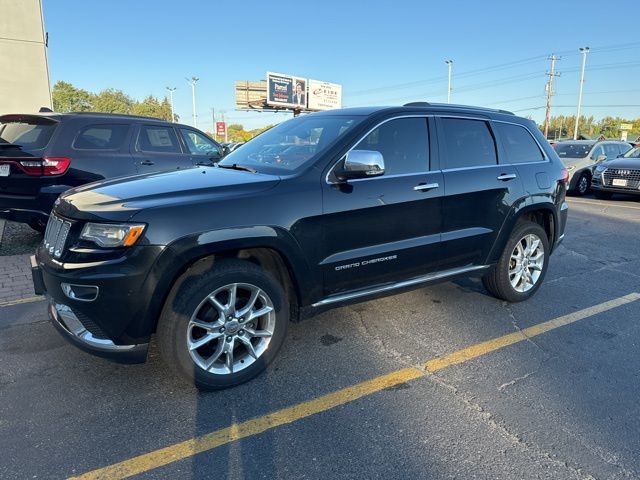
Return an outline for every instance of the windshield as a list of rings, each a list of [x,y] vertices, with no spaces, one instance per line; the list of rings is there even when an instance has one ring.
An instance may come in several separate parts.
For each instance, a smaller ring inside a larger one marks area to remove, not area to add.
[[[0,124],[0,143],[8,143],[20,145],[25,150],[35,150],[44,148],[48,143],[57,124],[48,123],[44,124],[36,124],[21,122],[11,122],[4,124]]]
[[[590,151],[594,144],[561,143],[558,143],[553,146],[556,152],[560,158],[583,158],[587,157]]]
[[[219,164],[230,166],[235,164],[254,169],[258,172],[278,174],[287,174],[302,168],[310,163],[311,159],[325,150],[348,131],[360,122],[364,117],[344,116],[309,115],[292,119],[284,122],[259,135],[225,157]]]
[[[623,155],[624,158],[636,158],[636,159],[640,158],[640,147],[635,147],[630,150]]]

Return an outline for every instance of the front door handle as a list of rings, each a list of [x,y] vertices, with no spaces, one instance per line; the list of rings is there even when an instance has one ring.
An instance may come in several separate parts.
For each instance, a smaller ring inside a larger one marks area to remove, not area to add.
[[[498,176],[497,179],[503,181],[507,181],[515,179],[518,176],[515,174],[502,174]]]
[[[439,184],[438,183],[434,183],[424,184],[424,183],[413,187],[414,192],[415,191],[428,191],[430,190],[439,188]]]
[[[150,166],[155,164],[155,163],[149,160],[145,160],[141,162],[141,165]]]

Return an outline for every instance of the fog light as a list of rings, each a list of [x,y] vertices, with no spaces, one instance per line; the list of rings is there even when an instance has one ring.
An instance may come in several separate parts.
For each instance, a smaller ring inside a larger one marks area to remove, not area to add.
[[[61,288],[65,295],[69,298],[73,300],[88,302],[94,301],[98,296],[99,289],[97,286],[81,285],[77,285],[65,283],[61,283]]]

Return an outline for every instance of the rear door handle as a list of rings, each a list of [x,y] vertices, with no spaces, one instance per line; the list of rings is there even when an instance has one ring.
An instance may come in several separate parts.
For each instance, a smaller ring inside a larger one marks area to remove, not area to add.
[[[431,183],[427,184],[420,184],[416,186],[412,187],[414,191],[428,191],[430,190],[439,188],[439,184],[437,183]]]
[[[141,162],[141,165],[145,165],[147,166],[154,165],[155,163],[149,160],[145,160]]]
[[[515,174],[502,174],[498,176],[497,179],[503,181],[508,181],[517,178],[517,175]]]

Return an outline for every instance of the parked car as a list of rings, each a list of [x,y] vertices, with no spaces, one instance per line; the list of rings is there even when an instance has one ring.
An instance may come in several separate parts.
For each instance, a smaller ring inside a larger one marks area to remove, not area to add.
[[[196,165],[207,164],[220,160],[222,153],[220,145],[198,130],[185,125],[171,123],[152,118],[98,113],[38,113],[0,116],[0,218],[26,223],[39,231],[44,231],[51,208],[60,194],[70,188],[99,180],[129,175],[190,168]]]
[[[257,375],[273,360],[284,340],[289,320],[297,321],[327,309],[462,276],[479,275],[490,294],[510,302],[525,301],[538,290],[546,274],[550,255],[563,239],[568,209],[565,199],[568,172],[532,121],[498,110],[413,102],[402,107],[334,110],[297,117],[272,128],[211,167],[110,180],[66,191],[56,203],[42,244],[32,260],[35,291],[47,295],[51,320],[60,332],[79,347],[96,354],[126,361],[144,361],[150,336],[156,332],[161,353],[167,364],[202,389],[213,389],[236,385]],[[264,161],[260,154],[267,146],[292,144],[314,145],[303,152],[282,150],[278,162]]]
[[[596,165],[608,160],[613,159],[628,151],[631,147],[627,142],[607,140],[603,141],[581,140],[570,140],[556,143],[553,147],[555,151],[564,163],[569,172],[569,191],[577,195],[583,195],[589,192],[592,182],[593,170]]]
[[[592,187],[596,197],[602,199],[610,199],[614,193],[640,195],[640,147],[636,147],[617,158],[603,162],[596,167],[593,176]]]

